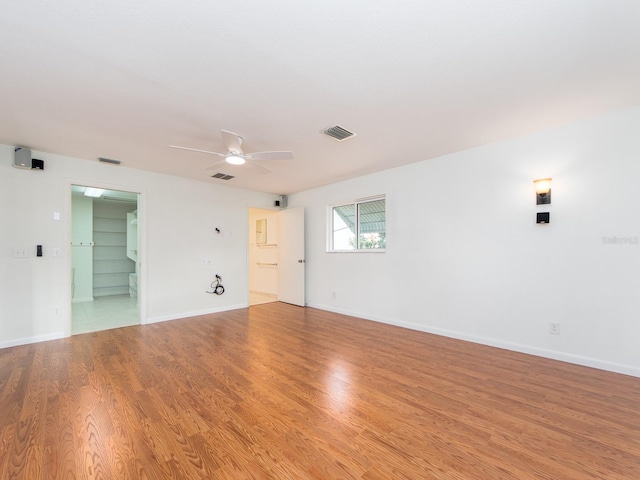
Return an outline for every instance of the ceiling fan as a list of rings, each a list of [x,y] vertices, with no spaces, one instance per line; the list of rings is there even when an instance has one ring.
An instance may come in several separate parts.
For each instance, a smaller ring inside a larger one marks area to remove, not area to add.
[[[225,162],[232,165],[243,165],[249,160],[286,160],[294,158],[292,151],[266,151],[247,154],[242,149],[243,138],[236,134],[225,130],[221,130],[221,134],[224,145],[227,149],[227,153],[221,153],[192,148],[174,145],[169,145],[169,147],[179,149],[219,156],[225,159],[206,168],[209,170],[220,164]],[[266,174],[271,170],[259,164],[255,163],[252,165],[257,167]]]

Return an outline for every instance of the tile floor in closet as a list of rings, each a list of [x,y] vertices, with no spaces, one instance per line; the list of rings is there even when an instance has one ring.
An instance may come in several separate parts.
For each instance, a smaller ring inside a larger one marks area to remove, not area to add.
[[[128,295],[115,295],[111,296],[95,297],[93,302],[80,302],[72,304],[72,335],[140,324],[137,303],[138,298],[133,298]]]

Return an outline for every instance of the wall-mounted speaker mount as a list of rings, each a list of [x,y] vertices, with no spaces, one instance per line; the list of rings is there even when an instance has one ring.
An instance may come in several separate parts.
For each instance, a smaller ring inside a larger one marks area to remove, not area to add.
[[[25,169],[29,169],[44,170],[44,161],[39,159],[32,159],[32,153],[30,149],[22,147],[14,147],[14,159],[13,166],[17,168]]]
[[[17,168],[28,169],[32,169],[32,163],[31,150],[26,148],[20,147],[14,147],[14,159],[13,166]]]

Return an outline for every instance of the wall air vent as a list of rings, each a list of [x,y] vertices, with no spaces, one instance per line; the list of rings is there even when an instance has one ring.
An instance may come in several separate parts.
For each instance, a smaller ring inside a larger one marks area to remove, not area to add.
[[[103,157],[98,157],[98,160],[103,163],[113,164],[116,165],[120,165],[121,163],[121,161],[120,160],[116,160]]]
[[[234,176],[222,173],[217,173],[211,176],[214,178],[224,180],[230,180],[236,177]]]
[[[339,125],[335,125],[324,130],[323,129],[323,133],[339,141],[343,141],[356,135],[356,134],[344,128]]]

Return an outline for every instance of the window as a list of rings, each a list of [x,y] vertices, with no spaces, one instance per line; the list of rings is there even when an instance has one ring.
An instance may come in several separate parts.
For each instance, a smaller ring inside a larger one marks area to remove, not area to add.
[[[386,223],[385,196],[368,198],[356,200],[352,202],[336,205],[330,207],[329,230],[330,234],[328,250],[332,252],[359,251],[383,251],[386,247]]]

